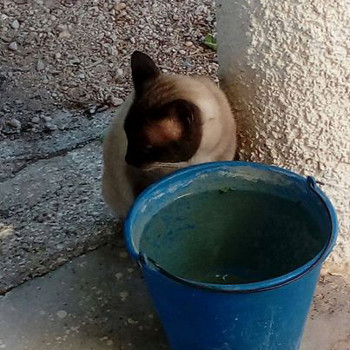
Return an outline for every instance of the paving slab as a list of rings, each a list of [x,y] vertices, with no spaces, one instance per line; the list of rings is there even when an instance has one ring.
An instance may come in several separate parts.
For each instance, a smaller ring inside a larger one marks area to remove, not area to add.
[[[84,146],[92,141],[97,140],[109,124],[116,110],[117,109],[111,109],[102,113],[98,113],[90,117],[86,117],[80,114],[76,116],[68,111],[58,111],[52,116],[55,121],[55,125],[60,128],[56,132],[40,133],[22,133],[19,138],[11,139],[5,139],[0,141],[0,182],[4,181],[8,178],[13,176],[27,166],[41,159],[48,159],[57,156],[66,154],[70,151]]]
[[[350,350],[350,280],[348,275],[344,276],[340,275],[327,275],[321,277],[314,299],[313,305],[308,320],[301,350]]]
[[[116,225],[115,220],[108,211],[101,196],[102,151],[101,142],[97,141],[88,143],[84,147],[74,149],[63,155],[54,155],[46,159],[40,159],[28,165],[11,177],[0,183],[0,294],[4,293],[10,289],[29,279],[54,269],[71,258],[77,256],[90,249],[94,249],[100,245],[111,240],[116,231]]]
[[[70,350],[87,350],[134,349],[157,350],[166,349],[165,340],[159,324],[155,315],[144,284],[136,267],[130,261],[126,252],[122,247],[115,245],[109,245],[75,259],[43,277],[34,279],[14,289],[0,298],[0,349],[17,350]]]
[[[0,297],[0,349],[19,350],[120,350],[125,349],[148,350],[157,350],[168,349],[163,331],[153,307],[144,282],[137,267],[130,261],[119,235],[117,243],[108,245],[74,259],[47,275],[27,282]],[[301,350],[350,350],[350,284],[340,276],[327,276],[320,281],[308,322]]]

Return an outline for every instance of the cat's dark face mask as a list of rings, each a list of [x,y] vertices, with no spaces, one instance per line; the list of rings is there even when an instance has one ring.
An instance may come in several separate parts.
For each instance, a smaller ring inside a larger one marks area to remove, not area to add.
[[[171,87],[162,85],[162,77],[158,69],[150,57],[140,52],[135,52],[132,57],[132,71],[135,90],[135,96],[134,101],[125,120],[124,127],[128,142],[127,151],[125,159],[128,164],[140,168],[146,168],[155,163],[175,163],[188,161],[197,151],[201,142],[202,130],[199,108],[189,101],[175,98],[171,91]],[[157,90],[164,91],[164,87],[167,92],[162,99],[154,98],[160,94]]]
[[[166,103],[161,106],[154,106],[148,109],[138,102],[137,97],[126,118],[124,126],[128,141],[127,151],[125,159],[128,164],[136,167],[145,168],[155,163],[175,163],[188,161],[198,150],[201,138],[201,125],[198,125],[199,118],[193,117],[197,112],[197,107],[189,102],[182,100],[176,100]]]

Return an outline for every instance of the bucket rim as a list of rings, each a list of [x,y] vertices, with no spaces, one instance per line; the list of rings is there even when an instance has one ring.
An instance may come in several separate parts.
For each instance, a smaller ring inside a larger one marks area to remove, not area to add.
[[[216,292],[237,293],[247,293],[263,291],[274,289],[284,286],[301,278],[306,274],[315,268],[325,260],[331,252],[336,242],[338,231],[338,224],[336,212],[330,200],[321,189],[317,186],[316,181],[313,177],[300,175],[290,170],[273,165],[269,165],[262,163],[239,161],[221,161],[217,162],[211,162],[193,165],[178,170],[162,178],[151,185],[142,192],[136,199],[129,211],[124,224],[124,237],[127,249],[132,259],[138,262],[141,268],[146,268],[156,274],[160,274],[165,278],[170,279],[178,283],[190,286],[194,288],[208,290]],[[305,264],[290,272],[274,278],[256,282],[243,284],[222,284],[208,283],[190,280],[177,276],[165,270],[154,261],[146,256],[137,249],[132,238],[132,225],[141,211],[140,209],[141,203],[148,199],[153,192],[181,180],[186,177],[193,175],[201,175],[207,172],[217,172],[237,167],[248,167],[284,175],[299,181],[305,182],[318,197],[324,206],[329,218],[330,226],[330,231],[328,239],[324,246],[316,256]]]

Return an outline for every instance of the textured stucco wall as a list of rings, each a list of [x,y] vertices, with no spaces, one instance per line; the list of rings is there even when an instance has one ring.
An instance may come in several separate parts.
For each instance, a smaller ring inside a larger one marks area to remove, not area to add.
[[[246,160],[261,161],[282,166],[303,174],[315,176],[317,180],[324,183],[322,187],[331,198],[336,206],[341,226],[341,237],[327,267],[334,270],[339,269],[350,272],[350,69],[350,0],[217,0],[217,6],[219,55],[221,84],[228,94],[237,117],[240,139],[241,157]]]

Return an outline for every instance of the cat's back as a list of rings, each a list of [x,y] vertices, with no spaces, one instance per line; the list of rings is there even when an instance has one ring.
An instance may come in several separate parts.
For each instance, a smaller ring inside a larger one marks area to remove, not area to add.
[[[124,122],[133,100],[133,93],[127,97],[125,101],[117,112],[111,124],[108,129],[103,145],[103,155],[105,163],[107,162],[107,167],[121,166],[116,164],[115,160],[119,159],[118,155],[125,155],[126,150],[127,146],[127,140],[126,135],[124,129]],[[114,159],[114,161],[110,162],[111,159]]]
[[[194,76],[193,79],[199,82],[208,89],[217,102],[219,106],[227,112],[234,121],[234,118],[232,114],[231,108],[226,95],[222,89],[212,80],[209,78],[205,76]]]
[[[172,89],[182,98],[189,100],[198,106],[201,111],[203,134],[201,145],[198,151],[191,161],[194,164],[209,161],[231,160],[235,157],[237,140],[236,139],[236,122],[226,95],[212,80],[207,77],[201,76],[171,76],[167,78],[170,83],[175,84],[176,88]]]
[[[126,212],[133,200],[133,193],[132,188],[128,174],[128,166],[125,161],[125,157],[127,146],[127,140],[124,128],[124,121],[133,100],[133,95],[128,96],[123,105],[122,105],[110,126],[103,144],[103,158],[104,164],[102,182],[102,194],[106,202],[113,210],[117,215],[125,216]]]
[[[183,98],[189,100],[199,106],[205,119],[213,116],[217,119],[222,119],[234,127],[235,121],[229,102],[225,94],[214,81],[212,81],[209,77],[196,75],[194,76],[172,75],[174,76],[167,76],[163,78],[163,85],[168,85],[173,87],[169,91],[177,98]]]

